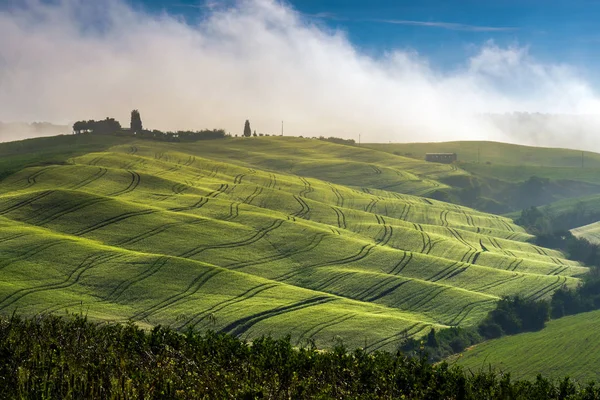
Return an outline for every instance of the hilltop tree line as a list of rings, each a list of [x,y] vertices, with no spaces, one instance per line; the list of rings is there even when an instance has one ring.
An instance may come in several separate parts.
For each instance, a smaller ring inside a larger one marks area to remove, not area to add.
[[[319,351],[314,346],[295,348],[289,338],[277,339],[265,337],[254,340],[251,344],[226,334],[209,332],[202,334],[190,330],[184,334],[159,326],[147,332],[132,324],[95,324],[80,316],[38,316],[27,320],[14,316],[0,319],[0,398],[61,399],[65,398],[106,399],[196,399],[204,398],[235,399],[346,399],[402,399],[600,399],[600,387],[594,384],[580,385],[567,378],[559,381],[548,380],[540,376],[534,381],[512,380],[510,374],[498,374],[494,371],[472,372],[444,363],[433,365],[421,354],[417,357],[407,357],[401,353],[377,352],[370,354],[361,349],[351,351],[339,343],[330,351]]]
[[[83,121],[78,121],[74,123],[73,128],[73,132],[76,134],[90,133],[107,135],[108,134],[113,134],[117,132],[121,131],[122,128],[120,123],[113,118],[108,118],[108,116],[105,120],[101,120],[97,121],[93,120]]]
[[[73,126],[73,133],[78,134],[115,135],[124,136],[134,136],[139,138],[163,141],[180,142],[190,142],[199,140],[218,139],[229,137],[223,129],[189,131],[168,131],[166,132],[154,129],[150,130],[144,129],[140,112],[132,109],[130,121],[130,125],[128,129],[123,128],[120,123],[113,118],[108,118],[96,121],[95,120],[79,121],[75,122]]]
[[[108,117],[103,120],[84,120],[75,122],[72,129],[74,134],[91,134],[106,135],[133,136],[144,139],[175,142],[190,142],[199,140],[220,139],[231,137],[231,135],[227,133],[222,129],[204,130],[190,131],[192,130],[163,131],[155,129],[149,130],[144,128],[139,110],[132,110],[131,115],[129,128],[123,128],[120,123],[113,118]],[[252,131],[249,120],[245,120],[244,127],[241,136],[243,137],[272,136],[268,134],[257,133],[256,130]],[[327,141],[339,144],[354,145],[355,141],[352,139],[345,139],[334,137],[325,137],[321,136],[316,139]]]

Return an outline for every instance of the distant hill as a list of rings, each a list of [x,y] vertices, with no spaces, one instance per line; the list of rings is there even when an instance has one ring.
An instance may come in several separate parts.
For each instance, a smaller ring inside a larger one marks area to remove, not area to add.
[[[266,137],[213,140],[181,144],[105,136],[73,135],[0,144],[5,171],[17,171],[3,179],[0,191],[0,312],[40,313],[81,310],[96,320],[134,321],[144,326],[164,324],[178,328],[217,329],[249,339],[267,333],[291,336],[295,344],[313,340],[320,346],[330,346],[338,336],[351,346],[393,350],[405,337],[424,335],[432,327],[471,325],[481,320],[501,296],[519,294],[534,299],[545,298],[562,285],[574,286],[588,269],[556,252],[526,242],[531,237],[509,219],[421,196],[450,187],[439,180],[470,175],[454,166],[431,163],[359,147],[298,138]]]
[[[593,224],[600,221],[600,194],[579,197],[557,201],[537,208],[549,217],[553,222],[554,229],[563,230],[570,230],[577,236],[583,236],[586,231],[591,233]],[[505,216],[514,219],[519,218],[521,211],[505,214]]]
[[[411,157],[418,160],[423,160],[426,153],[447,152],[457,153],[459,159],[454,165],[470,175],[470,179],[458,179],[454,177],[440,177],[441,181],[447,185],[467,193],[466,199],[456,199],[452,200],[479,209],[501,214],[520,210],[527,207],[543,205],[566,199],[575,199],[579,197],[600,194],[600,154],[568,149],[534,147],[503,143],[479,141],[460,141],[456,142],[387,144],[367,144],[363,146],[404,157]]]
[[[4,143],[0,143],[0,182],[6,177],[28,166],[66,163],[69,158],[95,151],[101,151],[114,145],[127,142],[128,140],[114,136],[74,135],[60,135],[62,136],[47,137],[22,140]]]
[[[442,152],[452,152],[457,153],[459,162],[507,166],[523,166],[545,168],[571,168],[577,170],[582,168],[582,152],[584,168],[600,168],[600,153],[562,148],[538,147],[487,141],[456,141],[454,142],[405,143],[377,144],[366,144],[362,146],[399,155],[420,159],[424,159],[425,153]]]
[[[534,379],[538,374],[557,379],[567,376],[585,383],[591,380],[599,381],[600,377],[600,332],[597,327],[600,323],[600,311],[594,311],[549,321],[544,329],[538,332],[524,333],[493,340],[480,344],[462,354],[458,357],[453,357],[458,364],[474,371],[483,370],[487,371],[490,365],[499,370],[510,373],[512,378],[523,378]]]

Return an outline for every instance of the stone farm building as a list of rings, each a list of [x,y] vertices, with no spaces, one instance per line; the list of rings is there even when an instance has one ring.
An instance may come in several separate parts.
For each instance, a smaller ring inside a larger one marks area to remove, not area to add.
[[[425,158],[425,160],[429,162],[446,163],[450,164],[451,163],[455,162],[457,159],[457,154],[455,153],[426,153]]]

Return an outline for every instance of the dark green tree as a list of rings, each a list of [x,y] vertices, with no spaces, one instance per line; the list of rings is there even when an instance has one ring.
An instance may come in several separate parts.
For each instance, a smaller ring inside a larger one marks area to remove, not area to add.
[[[73,128],[73,132],[77,134],[81,134],[83,132],[87,130],[87,122],[85,121],[78,121],[74,123]]]
[[[113,118],[108,118],[108,116],[105,120],[95,121],[93,127],[93,133],[100,134],[113,134],[122,129],[120,123]]]
[[[438,346],[438,342],[436,336],[436,332],[434,328],[433,327],[427,336],[426,345],[430,347],[436,347]]]
[[[130,128],[132,132],[138,133],[142,131],[143,129],[141,118],[139,111],[136,109],[131,111],[131,119]]]
[[[83,133],[102,134],[114,134],[121,129],[120,123],[113,118],[107,118],[106,119],[97,121],[93,120],[83,121],[78,121],[74,123],[73,128],[74,133],[79,134]]]
[[[244,131],[243,135],[246,137],[250,137],[252,134],[251,127],[250,129],[250,124],[249,120],[246,120],[245,122]]]

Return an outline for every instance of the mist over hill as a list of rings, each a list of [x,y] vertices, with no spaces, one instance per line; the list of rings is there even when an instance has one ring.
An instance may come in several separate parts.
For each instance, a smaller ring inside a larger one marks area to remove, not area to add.
[[[46,122],[36,122],[30,123],[20,122],[6,123],[0,122],[0,142],[7,142],[37,137],[53,136],[63,134],[69,134],[72,130],[70,126],[64,125],[57,125]]]
[[[490,122],[504,134],[508,142],[537,146],[564,147],[584,150],[597,149],[597,145],[595,139],[600,131],[600,115],[589,114],[585,115],[563,114],[551,114],[515,112],[503,114],[487,114],[482,117]]]
[[[480,114],[478,118],[483,126],[491,126],[503,135],[505,142],[535,146],[544,146],[587,150],[595,148],[595,136],[600,130],[600,115],[589,114],[585,115],[514,112],[499,114]],[[42,122],[24,123],[26,122],[8,123],[0,123],[0,142],[6,142],[30,138],[72,133],[72,126]],[[128,120],[121,120],[122,126],[127,126]]]
[[[388,142],[474,140],[533,142],[528,138],[476,117],[480,114],[522,111],[580,115],[597,113],[600,108],[598,91],[578,68],[563,63],[536,59],[525,45],[502,46],[488,39],[475,44],[454,69],[436,65],[413,49],[392,48],[381,54],[370,54],[351,42],[346,32],[330,28],[298,12],[290,4],[269,0],[219,2],[204,11],[202,17],[191,21],[165,11],[159,14],[120,0],[83,1],[14,2],[0,10],[0,35],[12,39],[0,42],[0,81],[0,120],[23,120],[72,121],[84,118],[102,119],[108,114],[126,124],[129,109],[140,109],[147,125],[160,130],[176,130],[202,126],[217,126],[233,134],[241,133],[244,119],[250,119],[259,132],[279,134],[284,120],[286,136],[332,136],[357,139],[360,133],[363,142]],[[573,138],[562,129],[548,135],[536,134],[534,142],[548,146],[560,145]],[[578,144],[592,150],[599,148],[593,128],[582,129]]]

